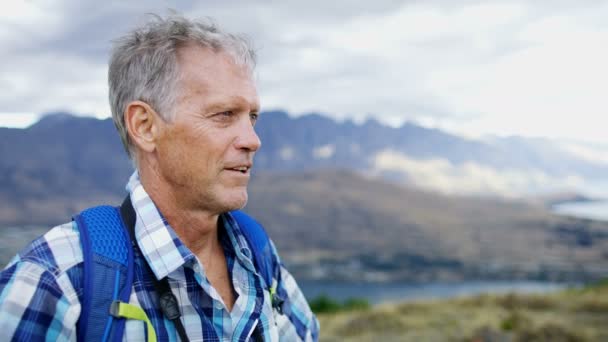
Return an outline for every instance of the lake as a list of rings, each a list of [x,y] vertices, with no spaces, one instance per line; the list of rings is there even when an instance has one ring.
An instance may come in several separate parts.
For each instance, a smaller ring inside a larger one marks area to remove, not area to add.
[[[454,298],[452,297],[470,296],[485,293],[495,294],[512,292],[517,293],[546,293],[563,289],[569,286],[569,284],[527,281],[465,281],[456,283],[440,283],[418,284],[397,283],[363,284],[315,282],[300,282],[300,286],[306,297],[311,299],[323,294],[327,295],[333,299],[341,301],[354,297],[367,299],[372,304],[403,302],[427,299]]]

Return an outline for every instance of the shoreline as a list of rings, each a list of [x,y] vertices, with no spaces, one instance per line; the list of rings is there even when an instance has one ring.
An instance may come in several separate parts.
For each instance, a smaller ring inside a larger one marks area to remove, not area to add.
[[[585,284],[578,282],[552,282],[530,281],[472,281],[450,282],[433,282],[425,284],[399,283],[378,284],[362,283],[351,284],[347,283],[329,283],[304,281],[299,283],[306,297],[310,300],[320,296],[326,296],[338,301],[345,301],[353,298],[364,299],[374,306],[389,303],[406,303],[424,300],[449,299],[474,296],[484,294],[503,294],[507,293],[526,294],[546,294],[573,288],[579,288]]]

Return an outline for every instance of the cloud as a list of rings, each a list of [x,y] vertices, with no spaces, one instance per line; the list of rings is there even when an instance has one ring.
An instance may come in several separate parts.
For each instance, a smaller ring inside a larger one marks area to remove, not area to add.
[[[475,130],[516,132],[529,135],[574,136],[599,140],[605,138],[605,134],[597,125],[597,120],[602,114],[602,103],[605,96],[605,80],[608,76],[608,69],[601,65],[608,57],[608,36],[608,31],[598,31],[595,26],[583,24],[585,16],[574,19],[564,15],[543,19],[522,28],[518,35],[520,41],[527,46],[498,59],[482,64],[435,72],[430,79],[437,93],[441,93],[451,108],[460,108],[464,111],[480,113],[478,117],[469,123]]]
[[[425,189],[448,194],[463,195],[483,195],[492,194],[509,197],[517,197],[545,191],[569,190],[579,188],[584,183],[580,177],[573,175],[565,177],[553,177],[539,170],[501,170],[471,162],[456,165],[445,159],[438,158],[436,159],[420,160],[412,158],[402,153],[391,150],[385,150],[375,154],[372,173],[377,174],[389,173],[400,175],[402,180]]]
[[[576,158],[594,163],[608,165],[608,145],[585,144],[578,142],[561,142],[560,147],[565,151],[576,157]]]
[[[332,144],[327,144],[322,146],[316,147],[313,150],[313,157],[316,159],[327,159],[333,156],[335,152],[335,146]]]
[[[61,108],[100,116],[108,114],[105,72],[111,39],[144,20],[146,12],[165,13],[170,6],[192,17],[211,16],[230,31],[247,33],[256,44],[260,56],[258,74],[263,107],[284,108],[295,114],[314,111],[326,112],[337,118],[361,119],[368,116],[393,124],[413,120],[468,135],[495,134],[519,134],[589,139],[608,141],[597,121],[603,114],[608,51],[607,3],[591,1],[417,1],[262,1],[256,2],[234,1],[210,2],[183,1],[175,4],[158,0],[104,4],[92,1],[18,2],[6,8],[0,16],[0,55],[3,61],[0,71],[0,126],[5,113],[40,113]]]

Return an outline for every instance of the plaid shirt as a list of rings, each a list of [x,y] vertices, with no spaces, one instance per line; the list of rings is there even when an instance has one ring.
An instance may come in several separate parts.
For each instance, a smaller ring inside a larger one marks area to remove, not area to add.
[[[136,171],[127,186],[137,217],[135,231],[139,249],[134,249],[135,263],[134,281],[129,303],[142,307],[154,325],[159,341],[177,341],[176,332],[171,322],[163,318],[159,309],[152,306],[156,280],[167,276],[172,291],[178,299],[181,308],[183,324],[191,341],[245,341],[250,339],[254,330],[259,325],[265,341],[318,340],[318,322],[292,275],[281,265],[281,281],[289,296],[290,315],[281,314],[272,308],[269,294],[262,286],[263,281],[255,270],[248,245],[238,226],[225,215],[221,215],[219,236],[226,255],[228,269],[237,298],[232,310],[228,311],[217,291],[209,283],[202,265],[162,217],[140,182]],[[72,222],[54,228],[28,246],[11,261],[0,275],[0,335],[18,340],[76,340],[76,323],[80,316],[82,295],[82,253],[77,225]],[[123,340],[145,341],[145,326],[141,321],[127,320]]]

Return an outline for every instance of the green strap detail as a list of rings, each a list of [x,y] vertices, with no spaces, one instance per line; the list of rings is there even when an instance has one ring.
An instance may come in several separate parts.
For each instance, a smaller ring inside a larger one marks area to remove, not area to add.
[[[279,308],[280,311],[280,309],[277,296],[276,295],[277,288],[278,284],[276,280],[273,279],[273,283],[271,287],[269,289],[270,298],[272,307],[275,308]]]
[[[140,307],[123,302],[117,301],[113,301],[111,308],[111,314],[115,317],[145,321],[147,329],[148,342],[157,342],[156,334],[152,324],[149,319],[144,310]]]

